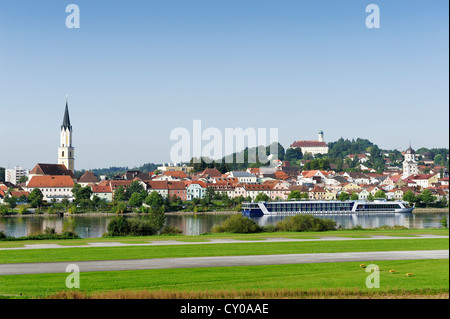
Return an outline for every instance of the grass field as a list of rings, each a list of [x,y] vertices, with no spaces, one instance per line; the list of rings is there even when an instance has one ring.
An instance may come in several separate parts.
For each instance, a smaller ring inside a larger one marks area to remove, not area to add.
[[[251,240],[266,238],[280,238],[303,239],[312,239],[322,237],[338,237],[361,238],[373,236],[391,236],[414,237],[420,235],[428,235],[426,234],[449,236],[449,229],[413,229],[391,230],[378,229],[376,230],[346,230],[315,232],[280,232],[266,233],[244,234],[216,233],[218,234],[204,234],[196,236],[172,235],[164,236],[120,237],[98,238],[90,238],[63,240],[31,240],[9,241],[0,241],[0,248],[24,247],[24,245],[43,244],[57,244],[71,246],[92,243],[118,242],[123,243],[140,243],[162,241],[172,240],[181,241],[206,241],[210,239],[219,239],[224,238],[244,240],[246,239]]]
[[[449,239],[381,239],[379,240],[349,240],[318,242],[274,242],[210,244],[197,245],[193,244],[161,246],[100,247],[46,249],[16,250],[0,251],[0,263],[60,262],[65,261],[110,260],[180,257],[228,256],[279,254],[320,253],[351,252],[383,251],[418,250],[440,250],[449,249]]]
[[[0,276],[0,298],[165,298],[182,298],[186,299],[205,298],[410,298],[449,298],[449,259],[441,260],[415,260],[381,261],[375,262],[380,268],[380,289],[369,289],[364,285],[368,274],[359,264],[371,264],[366,260],[355,262],[258,266],[216,267],[127,271],[87,272],[80,274],[80,289],[68,291],[65,285],[67,273],[52,274]],[[14,263],[128,259],[185,257],[315,253],[416,250],[449,250],[449,239],[415,237],[427,234],[448,236],[448,229],[428,230],[382,230],[342,231],[311,233],[271,233],[242,235],[234,234],[212,234],[197,236],[164,236],[40,241],[0,242],[0,249],[20,245],[57,243],[63,245],[85,245],[92,242],[121,242],[131,244],[139,244],[161,240],[192,241],[192,244],[155,246],[101,247],[14,250],[0,250],[0,263]],[[265,238],[292,238],[305,239],[334,236],[357,238],[366,238],[372,236],[391,236],[392,239],[287,242],[265,242]],[[193,244],[219,238],[258,240],[258,242],[207,244]],[[414,273],[410,278],[405,273]],[[406,240],[397,237],[411,237]]]
[[[443,295],[448,297],[449,282],[448,278],[449,266],[448,260],[416,260],[412,261],[380,261],[376,263],[380,268],[380,288],[368,289],[365,284],[368,274],[358,266],[362,263],[371,263],[367,261],[342,263],[301,264],[289,265],[223,267],[149,270],[129,271],[91,272],[80,274],[80,295],[89,296],[96,298],[189,298],[208,298],[235,297],[294,298],[321,297],[319,290],[323,290],[324,298],[342,295],[347,295],[355,297],[377,295],[381,297],[394,296],[420,295],[425,296]],[[65,286],[66,274],[14,275],[0,277],[0,294],[27,297],[46,297],[67,290]],[[413,273],[413,277],[407,277],[405,273]],[[390,269],[395,269],[396,273],[389,273]],[[68,297],[63,292],[59,297]]]

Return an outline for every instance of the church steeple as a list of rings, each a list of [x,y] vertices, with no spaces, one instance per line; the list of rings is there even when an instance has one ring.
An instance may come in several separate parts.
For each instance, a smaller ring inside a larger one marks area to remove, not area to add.
[[[72,126],[70,124],[70,120],[68,106],[68,98],[66,94],[66,103],[64,116],[63,121],[63,125],[62,123],[61,129],[67,129],[72,130]]]
[[[68,170],[74,171],[74,149],[72,145],[72,127],[70,121],[68,106],[68,98],[66,94],[66,102],[64,115],[60,133],[60,146],[58,149],[58,164],[64,164]]]

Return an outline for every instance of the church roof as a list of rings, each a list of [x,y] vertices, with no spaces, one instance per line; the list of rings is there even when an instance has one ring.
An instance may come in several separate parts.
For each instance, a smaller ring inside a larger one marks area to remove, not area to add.
[[[39,163],[30,171],[29,175],[69,175],[72,179],[76,178],[72,171],[67,169],[64,164],[45,164]]]
[[[66,100],[65,112],[64,115],[63,122],[61,128],[67,129],[68,127],[70,131],[72,128],[70,122],[70,120],[68,108],[68,101]]]
[[[309,147],[328,147],[327,143],[318,141],[296,141],[289,147],[293,148],[300,147],[300,148]]]
[[[406,154],[415,154],[415,151],[412,149],[411,144],[407,150],[406,149]]]
[[[47,175],[43,176],[33,176],[27,186],[28,188],[51,187],[65,187],[69,188],[74,186],[74,182],[72,178],[69,176],[56,176]]]

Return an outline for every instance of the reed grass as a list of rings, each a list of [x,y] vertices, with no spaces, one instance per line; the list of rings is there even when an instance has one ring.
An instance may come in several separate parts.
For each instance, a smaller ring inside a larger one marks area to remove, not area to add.
[[[236,290],[215,290],[193,291],[160,290],[156,291],[148,290],[124,290],[93,292],[91,293],[81,291],[67,290],[48,296],[46,299],[449,299],[449,292],[443,289],[419,289],[413,292],[400,289],[395,289],[387,291],[371,291],[353,288],[336,288],[334,289],[258,289]]]

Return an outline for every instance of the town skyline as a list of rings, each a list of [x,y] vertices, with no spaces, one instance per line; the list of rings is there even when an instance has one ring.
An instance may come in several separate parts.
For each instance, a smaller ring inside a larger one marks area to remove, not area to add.
[[[255,2],[232,1],[211,3],[203,0],[177,1],[170,4],[151,1],[132,6],[121,0],[112,5],[106,1],[77,1],[81,22],[79,28],[69,29],[66,24],[66,4],[49,1],[39,3],[23,0],[0,3],[0,27],[3,46],[0,50],[0,112],[3,121],[0,130],[0,139],[0,166],[6,168],[18,165],[31,168],[37,163],[57,163],[58,134],[67,93],[69,97],[77,170],[116,166],[137,166],[149,162],[170,163],[171,131],[180,127],[191,131],[193,121],[201,119],[204,128],[213,127],[222,132],[227,128],[278,128],[278,142],[286,148],[295,140],[315,140],[319,130],[324,130],[326,142],[348,139],[366,138],[383,149],[405,150],[411,144],[415,148],[449,148],[448,2],[435,0],[425,3],[418,1],[376,1],[380,11],[380,28],[366,27],[367,4],[360,1],[314,3],[290,0],[282,4],[267,0]]]

